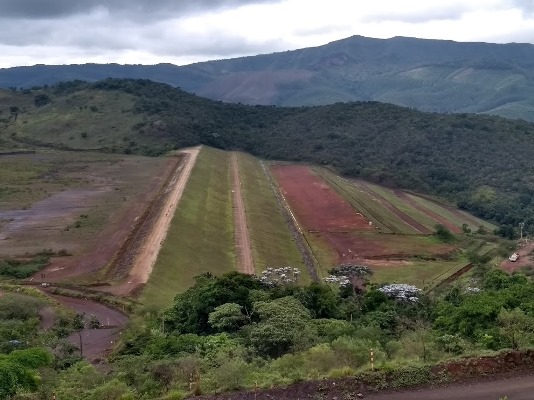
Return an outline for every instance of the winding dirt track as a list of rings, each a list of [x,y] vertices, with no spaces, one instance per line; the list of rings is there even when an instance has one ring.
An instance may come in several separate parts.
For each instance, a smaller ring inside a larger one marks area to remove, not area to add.
[[[85,322],[87,323],[91,315],[95,315],[103,327],[100,329],[82,329],[81,334],[83,349],[83,356],[92,361],[97,361],[106,356],[109,351],[114,345],[119,338],[120,332],[126,325],[128,317],[120,312],[100,303],[82,298],[75,298],[50,294],[45,291],[46,294],[63,306],[74,310],[76,313],[85,314]],[[74,346],[80,347],[80,334],[74,333],[69,336],[69,340]],[[42,327],[49,328],[53,323],[53,315],[51,321],[43,321]],[[51,319],[47,315],[45,319]]]
[[[199,152],[201,148],[197,147],[180,151],[188,155],[181,172],[169,186],[170,193],[167,197],[150,233],[145,238],[133,261],[133,266],[129,273],[125,283],[109,290],[116,294],[124,295],[129,294],[141,285],[147,283],[166,235],[178,204],[180,200]]]
[[[255,271],[251,248],[250,237],[247,223],[245,207],[243,199],[241,183],[239,173],[239,165],[237,155],[234,151],[231,156],[231,163],[233,186],[232,194],[233,194],[234,220],[235,234],[235,243],[237,258],[238,270],[243,273],[253,275]]]

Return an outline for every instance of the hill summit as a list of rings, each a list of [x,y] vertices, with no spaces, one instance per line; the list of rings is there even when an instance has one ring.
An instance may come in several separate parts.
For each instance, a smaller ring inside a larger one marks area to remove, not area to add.
[[[94,81],[108,77],[125,78],[144,78],[169,84],[211,99],[236,103],[289,106],[320,105],[351,101],[380,101],[432,112],[449,113],[485,113],[534,121],[534,46],[530,44],[516,44],[468,43],[400,37],[377,39],[355,36],[321,46],[278,53],[199,63],[183,66],[164,64],[150,66],[140,65],[96,64],[18,67],[0,70],[0,87],[32,87],[74,79]]]

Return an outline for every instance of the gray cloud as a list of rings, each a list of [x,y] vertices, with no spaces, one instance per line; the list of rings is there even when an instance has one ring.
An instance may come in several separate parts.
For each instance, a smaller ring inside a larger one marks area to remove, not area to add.
[[[30,19],[53,19],[82,14],[90,13],[100,9],[106,10],[112,14],[118,14],[142,17],[157,15],[162,16],[166,15],[174,18],[184,15],[252,4],[269,3],[278,2],[274,0],[148,0],[0,0],[0,17],[5,18]]]
[[[534,0],[510,0],[511,5],[516,8],[520,9],[524,14],[529,15],[534,15]]]
[[[374,14],[363,18],[363,21],[368,22],[375,22],[392,21],[408,23],[422,23],[443,20],[453,20],[461,18],[466,11],[466,9],[456,6],[442,7],[436,6],[429,10],[423,10],[416,12],[389,12],[387,9],[380,13]]]

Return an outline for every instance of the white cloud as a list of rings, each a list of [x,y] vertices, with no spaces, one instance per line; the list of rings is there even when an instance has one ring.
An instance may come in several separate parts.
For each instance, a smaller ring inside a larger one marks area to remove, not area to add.
[[[354,35],[382,38],[402,36],[463,41],[530,42],[534,41],[534,0],[403,0],[376,0],[370,1],[338,0],[320,1],[298,0],[264,1],[230,0],[223,1],[205,0],[195,2],[132,0],[52,0],[47,2],[51,7],[31,9],[30,4],[43,4],[42,0],[19,0],[15,2],[0,0],[0,67],[41,63],[73,63],[96,62],[149,63],[168,62],[182,64],[205,60],[279,51],[320,45]]]

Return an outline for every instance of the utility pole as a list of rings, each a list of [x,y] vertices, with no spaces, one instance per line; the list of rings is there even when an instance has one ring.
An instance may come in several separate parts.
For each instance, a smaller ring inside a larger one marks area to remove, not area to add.
[[[520,232],[520,240],[524,239],[523,238],[523,229],[525,224],[523,223],[525,222],[521,222],[520,224],[519,222]]]

